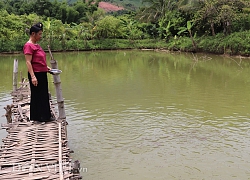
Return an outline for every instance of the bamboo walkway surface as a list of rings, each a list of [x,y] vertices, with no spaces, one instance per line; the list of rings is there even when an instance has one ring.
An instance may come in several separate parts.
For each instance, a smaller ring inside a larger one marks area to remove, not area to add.
[[[0,150],[0,180],[9,180],[7,179],[18,180],[36,180],[40,179],[59,180],[73,180],[82,179],[79,172],[80,166],[79,161],[73,161],[70,156],[71,151],[68,146],[67,133],[67,124],[66,119],[58,119],[58,115],[55,111],[55,104],[51,103],[51,111],[57,120],[50,122],[42,123],[38,123],[29,120],[29,112],[30,92],[28,80],[23,80],[19,88],[12,92],[11,94],[13,98],[13,104],[9,105],[5,108],[6,112],[7,124],[1,126],[3,127],[8,133],[6,138],[2,139],[3,143]]]

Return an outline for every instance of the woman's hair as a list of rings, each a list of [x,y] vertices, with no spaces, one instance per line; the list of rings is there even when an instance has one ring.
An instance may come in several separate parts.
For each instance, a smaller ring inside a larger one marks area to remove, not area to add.
[[[38,23],[34,25],[30,28],[30,34],[31,36],[32,32],[35,32],[36,33],[43,30],[43,24],[39,22],[40,23]]]

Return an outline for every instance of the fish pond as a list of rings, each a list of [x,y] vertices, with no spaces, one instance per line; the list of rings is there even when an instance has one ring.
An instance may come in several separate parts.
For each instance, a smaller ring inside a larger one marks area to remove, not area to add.
[[[70,149],[74,150],[73,159],[81,162],[81,175],[87,180],[173,180],[248,180],[250,175],[250,59],[237,57],[226,57],[217,55],[176,53],[132,50],[133,51],[104,51],[53,53],[54,57],[58,63],[58,67],[63,71],[60,75],[62,91],[65,102],[66,113],[68,124],[68,136]],[[23,54],[17,55],[1,55],[0,62],[0,123],[6,123],[4,107],[12,101],[10,94],[12,87],[13,59],[19,59],[19,76],[27,77],[27,71]],[[48,74],[49,88],[55,101],[55,91],[52,75]],[[0,138],[4,138],[6,134],[5,130],[0,130]]]

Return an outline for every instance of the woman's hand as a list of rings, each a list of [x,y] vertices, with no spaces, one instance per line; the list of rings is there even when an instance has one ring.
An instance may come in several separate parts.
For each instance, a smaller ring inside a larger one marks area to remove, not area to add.
[[[32,83],[35,87],[36,86],[38,85],[38,82],[36,77],[34,76],[31,77]]]
[[[47,68],[49,72],[51,69],[48,65]]]

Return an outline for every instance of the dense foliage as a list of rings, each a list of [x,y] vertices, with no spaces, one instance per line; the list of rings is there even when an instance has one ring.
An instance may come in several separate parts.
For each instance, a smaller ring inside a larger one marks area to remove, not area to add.
[[[137,48],[164,48],[172,50],[193,51],[202,51],[233,54],[249,55],[250,51],[249,42],[250,17],[249,0],[206,0],[202,1],[196,0],[142,0],[141,8],[136,11],[123,11],[110,14],[99,8],[98,7],[98,1],[88,1],[82,0],[66,2],[66,1],[35,0],[31,1],[27,0],[0,0],[0,52],[6,52],[21,51],[23,45],[28,39],[27,31],[32,24],[39,21],[44,23],[43,41],[41,43],[43,46],[50,45],[53,50],[81,50],[104,49]]]

